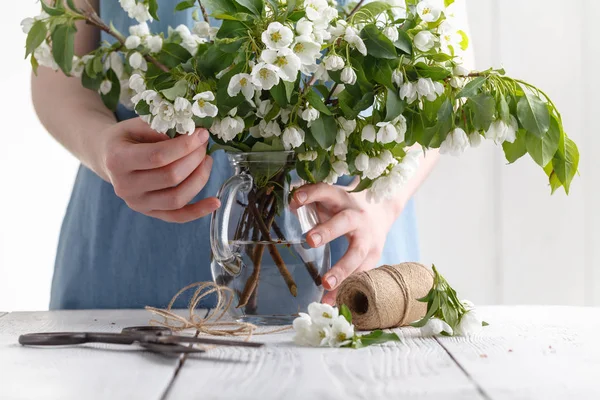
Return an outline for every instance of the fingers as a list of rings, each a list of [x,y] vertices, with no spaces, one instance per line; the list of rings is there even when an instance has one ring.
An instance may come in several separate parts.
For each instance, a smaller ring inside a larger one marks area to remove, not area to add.
[[[316,226],[307,235],[307,242],[312,247],[319,247],[328,243],[337,238],[352,232],[358,228],[360,221],[360,211],[350,209],[346,209],[341,211],[325,222]]]
[[[197,203],[187,205],[178,210],[170,211],[153,211],[147,214],[149,216],[160,219],[167,222],[176,223],[187,223],[204,217],[210,214],[220,207],[220,202],[217,198],[213,197],[198,201]]]
[[[305,205],[318,202],[335,212],[347,207],[350,203],[350,199],[347,192],[338,186],[333,186],[323,183],[317,183],[319,184],[306,185],[301,187],[295,192],[292,203],[290,204],[292,208],[298,208]]]
[[[349,247],[346,253],[332,268],[324,277],[323,281],[323,285],[326,290],[331,291],[337,289],[344,280],[353,273],[358,270],[366,270],[374,268],[379,258],[379,254],[375,254],[378,252],[371,252],[369,248],[365,245],[366,241],[354,238]]]
[[[131,192],[150,192],[168,188],[176,187],[188,178],[198,167],[204,160],[206,156],[207,147],[206,143],[190,154],[179,160],[162,168],[151,170],[136,171],[132,173],[128,179],[129,183],[128,185]]]
[[[126,166],[129,170],[147,170],[159,168],[166,166],[190,154],[197,149],[208,142],[209,134],[205,129],[198,129],[193,135],[184,135],[168,140],[152,143],[137,143],[124,149],[125,153],[123,156],[127,161]]]
[[[152,211],[168,211],[181,209],[191,202],[194,198],[205,186],[209,178],[213,162],[212,157],[207,156],[204,160],[192,173],[186,180],[176,187],[148,193],[141,199],[148,208]]]

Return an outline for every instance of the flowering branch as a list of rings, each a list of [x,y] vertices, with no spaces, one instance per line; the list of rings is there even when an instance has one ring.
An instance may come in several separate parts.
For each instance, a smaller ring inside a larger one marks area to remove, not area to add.
[[[200,7],[203,18],[205,22],[209,23],[209,17],[207,12],[201,1],[202,0],[198,0],[199,7]]]
[[[86,23],[96,27],[101,30],[105,32],[113,37],[125,48],[125,39],[120,35],[104,23],[93,9],[89,10],[81,11],[81,16],[85,19]],[[168,72],[169,70],[166,66],[161,63],[155,58],[149,54],[148,54],[143,57],[148,61],[155,65],[164,72]]]

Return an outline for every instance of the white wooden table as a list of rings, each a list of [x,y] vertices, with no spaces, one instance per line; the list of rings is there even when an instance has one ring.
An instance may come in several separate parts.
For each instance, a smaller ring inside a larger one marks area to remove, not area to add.
[[[479,336],[467,338],[421,338],[415,328],[397,330],[403,342],[359,350],[299,348],[291,342],[291,332],[255,337],[268,345],[260,349],[221,348],[183,360],[166,358],[130,346],[90,345],[52,349],[24,348],[17,344],[18,334],[40,331],[118,331],[127,326],[147,324],[150,316],[146,311],[68,311],[0,314],[0,399],[233,399],[337,400],[367,399],[600,399],[600,309],[564,307],[482,307],[481,312],[491,325]]]

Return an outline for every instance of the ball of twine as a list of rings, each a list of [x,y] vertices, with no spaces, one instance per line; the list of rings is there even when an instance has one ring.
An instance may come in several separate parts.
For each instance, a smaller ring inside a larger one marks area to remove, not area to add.
[[[343,282],[339,288],[336,300],[338,305],[344,304],[350,309],[355,327],[360,330],[370,330],[392,328],[407,325],[424,317],[426,313],[427,304],[416,300],[426,296],[433,286],[433,273],[422,264],[409,262],[393,266],[385,265],[376,269],[352,275]]]

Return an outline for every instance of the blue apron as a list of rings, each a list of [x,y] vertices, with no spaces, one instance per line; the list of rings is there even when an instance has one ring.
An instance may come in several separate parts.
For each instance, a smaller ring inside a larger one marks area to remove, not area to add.
[[[109,309],[122,308],[137,309],[146,306],[164,307],[181,288],[191,283],[211,280],[210,264],[209,217],[185,224],[172,224],[145,216],[130,209],[123,200],[116,196],[111,185],[84,166],[80,166],[61,230],[52,285],[50,309]],[[394,224],[388,236],[380,263],[394,263],[418,260],[418,246],[413,202],[409,201],[401,217]],[[160,0],[159,21],[152,22],[151,27],[152,32],[166,32],[169,25],[175,27],[181,24],[193,26],[191,12],[172,12],[180,0]],[[213,154],[214,162],[210,179],[197,198],[213,197],[232,172],[226,156],[221,150]],[[130,25],[138,23],[129,18],[116,0],[100,0],[101,18],[107,22],[111,21],[120,32],[127,33]],[[347,249],[347,239],[341,238],[331,244],[332,264],[340,259]],[[119,121],[136,116],[121,106],[116,114]],[[175,305],[178,309],[187,307],[187,299],[182,297]],[[201,307],[210,307],[213,299],[208,299]],[[111,40],[104,35],[102,40]]]

